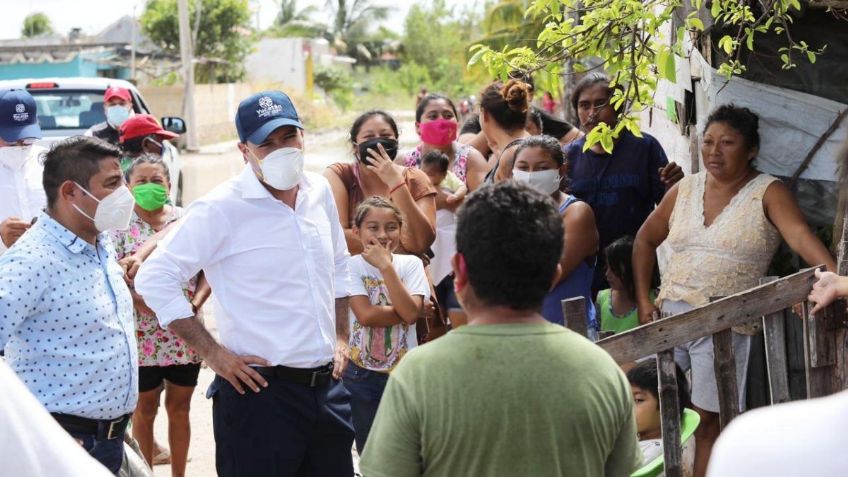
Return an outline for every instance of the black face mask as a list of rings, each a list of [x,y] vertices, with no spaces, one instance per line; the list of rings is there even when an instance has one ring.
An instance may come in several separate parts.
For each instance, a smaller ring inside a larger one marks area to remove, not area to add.
[[[378,137],[378,138],[369,139],[358,144],[359,160],[366,164],[371,164],[370,157],[367,151],[369,149],[379,152],[377,145],[381,144],[386,152],[390,159],[394,160],[396,158],[398,151],[398,143],[395,139],[383,138]]]

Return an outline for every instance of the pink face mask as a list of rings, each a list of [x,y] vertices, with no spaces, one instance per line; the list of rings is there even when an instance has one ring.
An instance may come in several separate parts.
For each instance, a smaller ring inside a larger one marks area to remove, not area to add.
[[[438,147],[450,145],[457,138],[457,132],[458,124],[455,120],[441,119],[437,119],[424,123],[420,123],[419,127],[421,140],[425,143]]]

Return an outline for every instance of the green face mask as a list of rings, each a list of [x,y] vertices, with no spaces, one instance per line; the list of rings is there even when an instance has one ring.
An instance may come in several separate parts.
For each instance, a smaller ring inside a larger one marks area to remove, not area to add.
[[[131,190],[137,204],[144,210],[151,211],[159,209],[165,205],[168,199],[166,189],[163,185],[154,183],[147,183],[137,185]]]

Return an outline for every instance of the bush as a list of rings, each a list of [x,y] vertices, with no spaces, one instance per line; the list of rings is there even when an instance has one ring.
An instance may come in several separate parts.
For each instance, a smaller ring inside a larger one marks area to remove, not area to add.
[[[316,66],[313,75],[314,84],[328,94],[339,107],[343,110],[349,109],[353,103],[353,79],[348,71],[338,68],[320,66]]]

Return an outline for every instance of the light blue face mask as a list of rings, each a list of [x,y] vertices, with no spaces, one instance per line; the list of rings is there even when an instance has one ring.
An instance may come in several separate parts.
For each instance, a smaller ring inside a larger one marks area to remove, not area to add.
[[[113,128],[117,129],[129,118],[130,114],[130,109],[127,107],[121,106],[115,105],[117,106],[111,106],[106,108],[106,115],[107,121]]]

